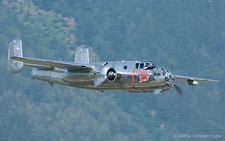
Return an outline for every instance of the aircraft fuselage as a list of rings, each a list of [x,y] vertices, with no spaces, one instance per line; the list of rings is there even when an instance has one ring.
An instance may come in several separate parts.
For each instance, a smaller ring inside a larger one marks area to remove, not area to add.
[[[114,67],[119,75],[116,76],[115,80],[111,81],[107,79],[100,86],[96,87],[94,83],[94,79],[103,77],[101,73],[90,71],[91,72],[81,73],[68,71],[64,71],[46,70],[34,68],[32,71],[32,78],[40,80],[49,82],[49,84],[58,83],[56,84],[61,84],[74,87],[104,91],[105,90],[124,90],[132,92],[152,92],[156,90],[165,91],[171,89],[175,81],[171,78],[169,83],[165,76],[168,71],[160,67],[154,66],[147,68],[143,66],[146,62],[136,61],[117,61],[115,62],[107,62],[89,63],[88,66],[95,68],[95,70],[101,69],[107,63],[108,68]]]

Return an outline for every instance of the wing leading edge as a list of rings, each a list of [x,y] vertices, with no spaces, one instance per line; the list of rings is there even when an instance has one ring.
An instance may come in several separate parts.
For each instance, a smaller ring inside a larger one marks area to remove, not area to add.
[[[175,75],[175,79],[178,81],[184,81],[188,82],[189,85],[195,85],[199,83],[197,82],[220,82],[218,80],[206,79],[202,78],[192,77],[180,75]]]
[[[34,67],[42,69],[50,67],[48,68],[61,68],[69,70],[67,71],[76,72],[81,72],[86,73],[84,72],[89,72],[94,69],[93,68],[88,66],[83,65],[85,64],[71,62],[61,61],[48,60],[44,59],[30,58],[26,57],[22,57],[12,56],[14,57],[10,57],[10,59],[18,61],[21,61],[29,64],[26,65],[29,67]]]

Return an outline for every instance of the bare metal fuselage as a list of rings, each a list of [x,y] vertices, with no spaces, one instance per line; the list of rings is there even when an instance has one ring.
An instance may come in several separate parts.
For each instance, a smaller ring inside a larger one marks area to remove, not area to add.
[[[156,90],[165,91],[171,89],[172,85],[168,85],[163,74],[155,76],[154,75],[154,79],[149,79],[152,74],[153,76],[153,70],[135,69],[134,67],[137,62],[133,61],[125,62],[126,61],[120,62],[113,62],[114,64],[113,65],[118,67],[116,68],[120,75],[112,82],[107,80],[99,86],[97,88],[94,84],[94,79],[101,76],[91,71],[87,73],[81,73],[65,71],[59,71],[45,70],[34,68],[32,71],[32,78],[39,80],[50,82],[48,83],[51,84],[55,83],[74,87],[104,91],[105,90],[123,90],[133,92],[152,92]],[[90,64],[94,67],[100,67],[102,63],[96,63],[94,64]],[[125,66],[128,68],[124,69],[124,67]]]

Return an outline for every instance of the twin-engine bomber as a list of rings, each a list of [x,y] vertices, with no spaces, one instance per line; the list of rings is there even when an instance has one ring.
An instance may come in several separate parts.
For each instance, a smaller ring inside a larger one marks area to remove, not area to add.
[[[75,56],[75,61],[71,62],[59,61],[42,59],[23,57],[22,46],[22,41],[19,39],[15,39],[9,43],[8,54],[8,59],[7,66],[10,71],[14,73],[19,73],[23,67],[32,67],[32,78],[48,82],[51,86],[53,83],[74,87],[87,89],[103,91],[108,90],[122,90],[132,92],[154,92],[155,95],[161,92],[167,91],[174,87],[181,96],[185,95],[184,91],[179,87],[175,83],[175,81],[186,81],[190,85],[196,85],[200,82],[219,82],[216,80],[207,79],[185,76],[177,75],[167,69],[160,67],[155,63],[151,61],[117,61],[95,62],[89,62],[89,53],[88,48],[80,48],[76,51]]]

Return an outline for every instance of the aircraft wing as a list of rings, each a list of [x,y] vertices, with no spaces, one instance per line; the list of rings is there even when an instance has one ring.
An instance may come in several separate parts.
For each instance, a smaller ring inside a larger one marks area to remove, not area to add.
[[[61,68],[69,70],[67,71],[76,72],[81,72],[86,73],[84,72],[89,72],[94,69],[93,68],[89,66],[85,66],[84,64],[71,62],[61,61],[48,60],[44,59],[30,58],[26,57],[22,57],[12,56],[14,57],[10,57],[10,59],[20,61],[21,61],[29,64],[27,66],[43,69],[48,67],[53,69],[56,68]]]
[[[202,78],[192,77],[180,75],[175,75],[175,79],[178,81],[184,81],[188,82],[189,85],[195,85],[199,83],[197,82],[220,82],[218,80],[206,79]]]

